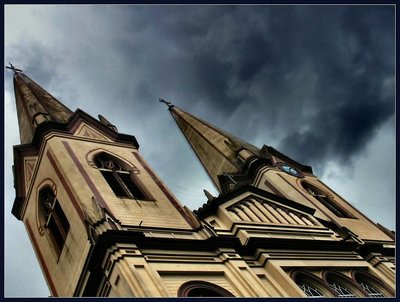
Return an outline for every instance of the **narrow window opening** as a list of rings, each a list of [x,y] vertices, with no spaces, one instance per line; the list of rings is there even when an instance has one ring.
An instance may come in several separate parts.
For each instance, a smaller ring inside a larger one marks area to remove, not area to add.
[[[121,184],[118,180],[118,175],[115,175],[112,171],[108,171],[100,170],[100,171],[104,178],[107,182],[115,194],[116,196],[123,197],[129,197],[129,196],[126,190],[125,191],[123,187]]]
[[[139,188],[133,181],[130,174],[120,173],[118,175],[121,179],[123,183],[133,196],[139,199],[145,199],[144,195],[143,194],[140,190]]]
[[[52,190],[48,186],[40,191],[39,195],[40,203],[43,209],[45,221],[44,227],[48,229],[52,240],[54,243],[59,254],[60,253],[65,243],[69,230],[70,226],[68,221],[55,195]]]

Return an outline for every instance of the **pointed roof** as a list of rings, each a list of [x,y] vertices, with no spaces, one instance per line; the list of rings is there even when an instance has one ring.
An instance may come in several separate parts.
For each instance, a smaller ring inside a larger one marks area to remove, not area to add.
[[[62,123],[66,123],[71,116],[73,112],[40,86],[19,70],[14,68],[9,68],[14,70],[14,74],[13,79],[16,102],[18,121],[19,125],[20,139],[22,144],[31,143],[33,136],[38,125],[44,123],[42,122],[50,121]]]
[[[259,149],[252,145],[188,113],[173,105],[169,105],[169,110],[187,140],[203,166],[217,188],[221,192],[221,185],[217,177],[225,173],[230,174],[240,172],[243,164],[238,157],[238,152],[243,149],[246,149],[255,155],[259,154]]]

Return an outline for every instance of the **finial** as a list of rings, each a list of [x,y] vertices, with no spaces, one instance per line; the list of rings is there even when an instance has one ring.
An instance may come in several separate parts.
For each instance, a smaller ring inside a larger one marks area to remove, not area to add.
[[[216,198],[209,192],[205,189],[203,191],[208,200],[212,200]]]
[[[14,73],[17,72],[22,72],[22,70],[15,68],[12,63],[9,62],[10,66],[6,66],[7,69],[10,69],[14,71]]]
[[[172,103],[164,100],[165,99],[159,98],[159,102],[165,103],[167,105],[169,109],[173,107],[175,105],[172,104],[170,104]]]

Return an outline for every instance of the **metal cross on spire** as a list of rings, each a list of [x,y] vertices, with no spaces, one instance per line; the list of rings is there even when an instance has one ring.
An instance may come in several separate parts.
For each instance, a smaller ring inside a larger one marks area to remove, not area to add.
[[[7,69],[10,69],[14,71],[14,73],[17,72],[22,72],[22,70],[17,68],[13,66],[13,64],[9,62],[10,66],[6,66]]]
[[[159,98],[159,102],[165,103],[168,107],[169,108],[173,107],[175,105],[172,104],[170,104],[172,103],[164,100],[165,99]]]

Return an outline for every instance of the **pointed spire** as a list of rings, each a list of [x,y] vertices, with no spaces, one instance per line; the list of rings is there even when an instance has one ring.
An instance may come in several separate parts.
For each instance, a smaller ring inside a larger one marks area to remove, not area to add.
[[[240,155],[244,149],[246,153],[256,155],[260,152],[258,148],[220,129],[182,110],[176,106],[170,106],[169,110],[187,140],[208,174],[219,191],[222,192],[218,176],[226,173],[231,174],[240,172],[243,165],[243,159]]]
[[[71,116],[73,112],[56,99],[40,86],[19,70],[12,65],[7,69],[12,69],[14,73],[13,80],[19,126],[20,138],[22,144],[31,143],[35,130],[37,126],[47,121],[52,121],[61,123],[65,123]]]

